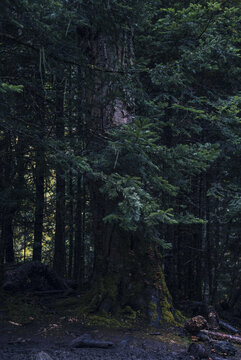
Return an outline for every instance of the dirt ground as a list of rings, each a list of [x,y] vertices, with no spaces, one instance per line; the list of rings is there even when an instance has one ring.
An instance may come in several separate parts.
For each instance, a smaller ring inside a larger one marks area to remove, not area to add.
[[[196,358],[189,354],[187,350],[192,340],[181,327],[164,327],[160,329],[156,329],[149,327],[144,323],[120,329],[107,328],[85,324],[74,317],[70,310],[71,306],[57,311],[56,303],[45,300],[40,312],[36,312],[36,303],[33,308],[35,312],[33,319],[31,316],[31,308],[32,300],[16,301],[15,296],[11,299],[7,298],[0,305],[0,360],[33,360],[37,359],[37,354],[42,351],[48,354],[52,360],[140,360],[193,360]],[[93,338],[97,340],[109,341],[113,343],[112,347],[107,349],[95,348],[75,348],[70,346],[71,341],[84,334],[88,334]],[[224,359],[241,360],[241,348],[237,347],[238,351],[235,357],[230,357],[226,356],[222,357],[215,354],[210,354],[209,360],[219,360]],[[19,321],[27,318],[29,321]],[[43,310],[47,313],[43,315]],[[55,312],[51,313],[54,308]]]
[[[163,329],[154,333],[148,333],[147,331],[133,330],[118,330],[84,327],[76,322],[71,324],[65,319],[55,324],[34,324],[22,326],[9,323],[9,326],[1,328],[0,345],[0,360],[35,360],[38,353],[42,351],[46,352],[54,360],[102,360],[125,360],[129,359],[136,360],[172,360],[176,359],[185,360],[194,359],[187,352],[190,341],[182,332],[182,330],[177,328]],[[73,348],[69,346],[73,339],[86,333],[91,335],[94,339],[109,341],[113,342],[113,347],[109,349],[93,348]],[[241,351],[234,357],[225,357],[222,359],[230,359],[241,360]]]
[[[1,329],[0,344],[0,360],[31,360],[35,359],[38,352],[43,351],[50,355],[53,360],[81,360],[93,360],[97,359],[114,360],[131,359],[135,360],[139,359],[148,360],[171,360],[188,358],[183,356],[186,352],[187,345],[184,338],[182,346],[180,343],[180,339],[176,340],[174,334],[172,340],[165,332],[161,335],[151,335],[143,331],[137,330],[127,330],[105,329],[90,327],[84,327],[76,322],[71,324],[65,319],[55,324],[34,324],[23,326],[9,323],[9,326]],[[86,333],[99,340],[111,341],[114,345],[110,349],[92,348],[71,348],[70,344],[73,339]]]

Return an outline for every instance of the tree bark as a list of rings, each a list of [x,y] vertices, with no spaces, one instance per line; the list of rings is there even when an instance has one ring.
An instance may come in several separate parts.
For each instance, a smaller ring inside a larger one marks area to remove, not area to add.
[[[18,176],[17,171],[17,167],[14,166],[13,151],[12,140],[11,135],[7,133],[5,136],[4,147],[4,155],[3,164],[4,162],[3,171],[3,186],[5,190],[8,194],[8,199],[9,203],[5,203],[3,207],[2,220],[2,229],[1,234],[2,242],[3,246],[4,258],[7,263],[11,263],[14,262],[13,234],[13,220],[16,209],[17,199],[12,197],[12,192],[15,187],[14,181],[16,181],[15,177]]]
[[[147,243],[143,239],[143,234],[125,232],[116,224],[105,224],[102,219],[116,207],[116,203],[102,194],[99,190],[102,181],[89,178],[88,180],[92,218],[92,222],[94,246],[94,258],[92,288],[86,296],[86,301],[90,311],[97,310],[102,310],[115,313],[120,306],[122,309],[131,308],[135,311],[139,310],[148,317],[151,323],[156,325],[164,320],[175,324],[175,311],[172,305],[172,299],[166,285],[163,270],[161,266],[162,261],[158,248]],[[127,110],[129,106],[117,97],[113,80],[104,73],[98,79],[94,79],[93,94],[86,94],[86,101],[89,106],[91,116],[93,120],[92,127],[94,133],[100,134],[111,128],[132,122],[133,112]],[[82,35],[88,37],[84,43],[89,45],[86,51],[91,63],[101,68],[115,71],[129,63],[132,55],[132,30],[124,30],[119,36],[119,41],[110,34],[93,32],[88,29]],[[105,144],[93,137],[90,148],[102,150]]]
[[[220,225],[217,221],[214,225],[215,230],[214,237],[214,246],[212,250],[213,255],[212,274],[212,280],[211,295],[211,299],[213,304],[216,304],[217,297],[218,281],[219,280],[218,275],[218,270],[219,264],[218,260],[219,254],[219,250],[220,244],[219,246],[220,234]]]
[[[201,217],[205,222],[202,226],[202,248],[203,252],[202,261],[203,284],[203,299],[206,304],[210,303],[209,302],[209,285],[208,264],[208,241],[207,214],[207,194],[206,196],[207,188],[207,183],[206,174],[202,174],[201,191]]]
[[[56,204],[55,237],[54,260],[54,269],[57,274],[62,277],[65,275],[66,266],[65,231],[65,170],[62,164],[58,163],[56,167]],[[63,151],[64,133],[65,126],[64,119],[64,93],[63,89],[57,89],[56,110],[56,138],[58,142],[59,151]],[[61,86],[58,83],[57,86]]]
[[[4,239],[2,235],[3,226],[3,212],[1,208],[1,224],[0,241],[0,287],[2,286],[4,278]]]
[[[78,281],[79,284],[79,277],[81,277],[81,273],[83,268],[83,258],[84,258],[83,254],[82,233],[82,175],[78,173],[77,178],[77,183],[76,204],[75,225],[75,238],[74,259],[74,279]]]
[[[35,160],[36,164],[35,171],[35,187],[36,191],[35,200],[35,211],[34,230],[34,234],[33,255],[33,261],[40,261],[41,263],[42,257],[42,246],[43,228],[44,206],[44,153],[43,149],[36,149],[36,156]]]
[[[8,209],[5,214],[4,217],[3,223],[2,236],[4,240],[5,246],[5,257],[6,263],[14,263],[15,258],[14,256],[13,237],[13,222],[15,211],[12,211]]]
[[[73,187],[73,175],[71,170],[69,173],[69,178],[68,187],[69,189],[68,194],[69,198],[68,207],[68,230],[69,248],[69,252],[68,256],[69,260],[68,265],[68,277],[72,279],[73,261],[73,249],[74,229],[74,225],[73,208],[74,204],[73,200],[74,196]]]
[[[69,240],[68,249],[68,278],[72,279],[73,272],[74,238],[74,192],[73,175],[73,171],[71,168],[68,173],[68,242]],[[73,137],[73,127],[72,104],[72,98],[73,94],[72,90],[72,68],[71,65],[69,70],[68,89],[68,103],[67,101],[68,107],[68,135],[70,139]]]

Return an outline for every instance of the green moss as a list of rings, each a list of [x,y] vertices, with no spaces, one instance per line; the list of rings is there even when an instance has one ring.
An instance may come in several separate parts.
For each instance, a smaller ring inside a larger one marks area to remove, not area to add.
[[[36,305],[28,303],[22,301],[14,300],[12,301],[10,300],[7,305],[8,315],[9,320],[24,325],[32,322],[33,320],[42,318],[43,314],[42,310]]]
[[[55,304],[56,307],[62,309],[62,308],[64,309],[70,307],[71,307],[71,308],[79,305],[80,303],[80,299],[75,297],[68,297],[68,298],[57,300]]]
[[[162,299],[160,302],[160,306],[162,314],[162,320],[168,324],[175,325],[179,325],[184,322],[184,318],[180,311],[177,311],[173,309],[172,300],[172,298],[168,288],[166,284],[165,277],[164,273],[160,265],[159,267],[159,271],[160,287],[160,291],[162,295]]]
[[[87,292],[80,302],[79,312],[87,314],[92,313],[99,309],[100,306],[104,300],[109,300],[115,303],[118,292],[118,288],[117,285],[112,277],[108,276],[99,279],[93,286],[91,290]]]
[[[96,315],[89,315],[87,319],[87,323],[88,325],[97,326],[102,326],[110,328],[118,328],[123,327],[123,324],[117,320],[116,319],[104,316]]]
[[[148,309],[152,311],[156,311],[157,310],[157,306],[154,302],[150,301],[148,305]]]
[[[153,313],[150,320],[151,320],[152,324],[153,323],[157,320],[158,316],[158,313],[157,312],[153,312]]]
[[[162,313],[162,317],[165,323],[171,324],[175,325],[176,323],[174,316],[171,310],[172,305],[171,304],[168,300],[168,298],[166,297],[164,297],[163,300],[161,300],[160,304]]]
[[[130,306],[126,306],[122,312],[123,314],[127,319],[134,320],[137,318],[137,312],[133,310]]]
[[[166,284],[165,277],[163,270],[162,271],[161,266],[159,266],[160,280],[161,285],[161,289],[163,293],[168,299],[171,303],[172,299],[172,298],[168,288]]]
[[[181,312],[182,311],[176,310],[175,313],[175,317],[177,321],[181,324],[184,324],[187,319]]]
[[[166,323],[170,324],[175,325],[177,324],[171,311],[166,309],[163,309],[162,311],[163,319]]]
[[[158,316],[157,310],[157,306],[154,302],[150,301],[148,305],[148,309],[150,310],[150,317],[151,323],[153,323],[157,320]]]

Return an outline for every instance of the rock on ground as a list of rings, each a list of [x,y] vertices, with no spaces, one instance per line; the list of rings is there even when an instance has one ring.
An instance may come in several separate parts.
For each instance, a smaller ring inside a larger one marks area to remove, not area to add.
[[[15,292],[36,291],[59,290],[70,290],[69,286],[66,280],[62,279],[55,274],[49,267],[42,263],[37,261],[34,261],[21,264],[15,268],[5,271],[4,278],[3,289],[6,291]]]
[[[114,344],[111,342],[103,341],[94,339],[90,334],[83,334],[83,335],[71,341],[70,346],[70,347],[81,348],[108,348],[113,346]]]
[[[208,358],[208,353],[204,346],[203,346],[200,344],[196,343],[191,343],[188,349],[188,352],[196,359],[203,359]]]
[[[36,356],[36,360],[53,360],[46,352],[40,351],[42,352],[39,352]]]
[[[213,346],[215,350],[218,354],[228,354],[226,355],[232,356],[236,354],[237,350],[235,346],[231,343],[226,341],[215,341],[213,344]]]

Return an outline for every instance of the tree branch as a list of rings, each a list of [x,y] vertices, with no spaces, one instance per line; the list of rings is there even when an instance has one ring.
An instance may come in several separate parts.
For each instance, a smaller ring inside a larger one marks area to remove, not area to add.
[[[125,71],[121,70],[113,70],[101,68],[93,64],[81,64],[77,62],[62,58],[53,54],[49,54],[47,55],[57,61],[61,62],[65,64],[72,65],[79,67],[86,67],[91,70],[100,72],[117,74],[138,73],[145,72],[149,72],[149,70],[138,70],[134,69]],[[34,51],[39,53],[41,49],[41,47],[36,47],[33,45],[29,43],[27,43],[18,38],[16,38],[10,34],[0,33],[0,37],[1,37],[14,41],[14,42],[30,49]]]

